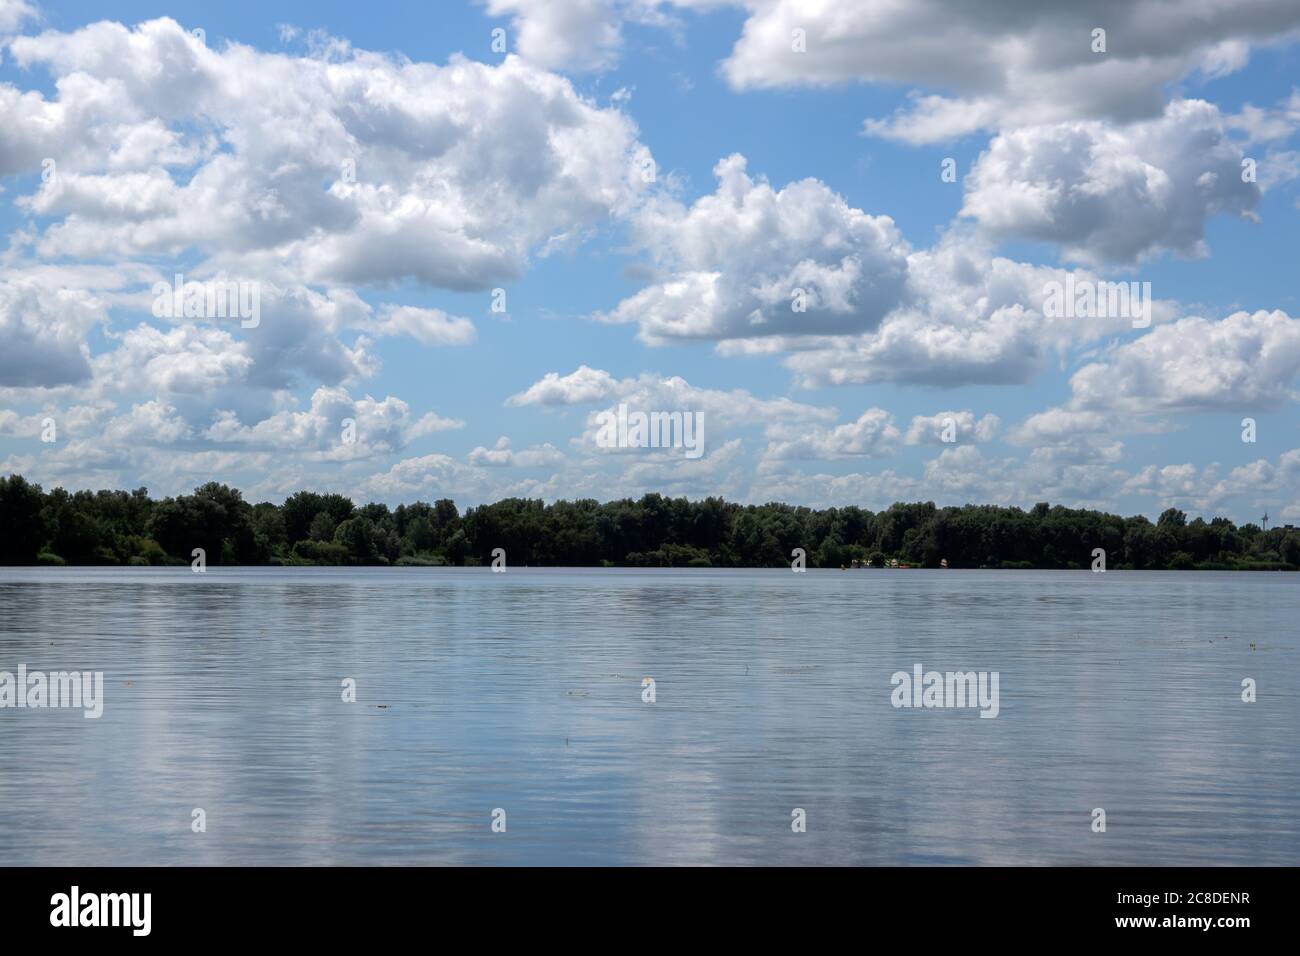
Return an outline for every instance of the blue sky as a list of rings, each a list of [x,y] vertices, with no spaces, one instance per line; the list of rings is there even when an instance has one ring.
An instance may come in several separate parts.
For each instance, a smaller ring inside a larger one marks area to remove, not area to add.
[[[1176,22],[1155,2],[1033,5],[860,4],[837,18],[798,0],[488,0],[482,3],[0,3],[0,249],[0,470],[71,488],[139,487],[170,495],[216,478],[269,501],[306,486],[376,500],[598,497],[663,493],[881,508],[896,500],[1066,504],[1153,515],[1173,504],[1192,513],[1300,519],[1300,441],[1294,393],[1300,346],[1295,260],[1300,170],[1300,12],[1289,2],[1209,3],[1199,19]],[[691,461],[678,449],[598,448],[594,417],[617,405],[703,415],[706,455]],[[226,316],[157,318],[152,285],[179,272],[200,283],[220,275],[259,285],[261,324],[250,331]],[[1044,284],[1071,272],[1079,282],[1148,281],[1156,303],[1148,326],[1107,315],[1050,321],[1042,315]],[[796,286],[813,296],[808,313],[788,306]],[[491,312],[493,289],[505,289],[506,315]],[[1256,161],[1256,183],[1239,176],[1242,159]],[[956,182],[940,179],[944,158],[956,160]],[[1106,50],[1094,52],[1093,28],[1106,28]],[[336,172],[351,157],[356,184]]]

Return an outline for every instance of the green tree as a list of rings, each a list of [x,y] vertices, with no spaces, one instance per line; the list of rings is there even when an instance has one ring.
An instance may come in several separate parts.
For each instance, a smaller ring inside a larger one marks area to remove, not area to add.
[[[171,557],[189,562],[194,548],[203,548],[208,564],[221,564],[225,536],[225,510],[214,498],[192,495],[164,499],[156,505],[150,520],[149,534]]]
[[[31,564],[47,539],[48,531],[46,520],[43,514],[44,500],[40,486],[29,484],[20,474],[0,478],[0,515],[3,521],[3,531],[0,535],[0,564]]]
[[[339,525],[328,511],[322,510],[313,517],[309,529],[309,538],[314,541],[328,541],[333,540],[336,529]]]
[[[375,524],[364,515],[358,515],[340,523],[334,533],[334,543],[345,546],[353,563],[370,564],[375,563],[380,554],[382,546],[382,539]]]
[[[878,514],[853,506],[815,510],[776,502],[744,506],[713,497],[698,501],[653,494],[601,503],[591,499],[553,502],[515,498],[471,508],[463,516],[449,499],[389,507],[379,502],[356,506],[345,496],[304,491],[289,496],[282,505],[247,503],[237,489],[212,481],[185,495],[153,502],[146,491],[43,491],[16,474],[0,479],[0,562],[32,563],[45,549],[73,564],[189,562],[193,548],[204,548],[209,563],[263,564],[269,561],[384,564],[414,554],[413,564],[489,562],[494,548],[505,548],[512,565],[788,566],[793,548],[804,548],[811,566],[835,567],[869,554],[877,566],[886,555],[932,567],[945,558],[951,567],[1004,566],[1083,568],[1090,564],[1092,548],[1105,548],[1110,566],[1148,568],[1300,566],[1300,535],[1286,529],[1235,524],[1226,518],[1188,520],[1182,510],[1167,508],[1156,521],[1038,503],[1029,510],[985,505],[937,508],[933,502],[898,502]]]

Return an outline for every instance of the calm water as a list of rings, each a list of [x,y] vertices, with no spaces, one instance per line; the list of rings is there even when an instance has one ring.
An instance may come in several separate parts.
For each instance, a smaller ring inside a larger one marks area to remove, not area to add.
[[[1050,864],[1300,864],[1299,576],[1282,574],[1088,572],[587,570],[261,569],[175,569],[0,569],[0,670],[103,670],[106,702],[98,721],[70,709],[0,709],[0,864]],[[890,676],[920,661],[926,669],[999,671],[1000,716],[982,720],[974,709],[894,709]],[[1258,703],[1241,702],[1241,680],[1258,681]],[[1092,808],[1106,809],[1107,833],[1090,832]],[[342,679],[356,679],[358,702],[342,702]],[[791,832],[794,807],[807,811],[807,833]],[[207,832],[191,832],[192,809],[206,810]],[[506,833],[491,832],[493,808],[506,810]],[[642,702],[643,677],[654,677],[656,702]]]

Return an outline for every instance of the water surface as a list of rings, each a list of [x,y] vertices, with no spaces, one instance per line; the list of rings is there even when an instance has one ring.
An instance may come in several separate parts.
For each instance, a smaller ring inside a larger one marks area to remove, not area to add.
[[[1300,708],[1297,697],[1300,576],[1274,573],[1154,572],[595,570],[561,569],[210,569],[202,576],[185,569],[0,569],[0,670],[103,670],[105,714],[93,721],[74,710],[0,709],[0,864],[1300,864]],[[983,720],[976,709],[894,709],[890,676],[919,662],[928,670],[999,671],[1000,716]],[[1258,702],[1242,702],[1242,679],[1258,681]],[[791,832],[792,809],[806,810],[807,833]],[[491,832],[493,809],[506,810],[506,833]],[[1106,810],[1107,832],[1091,832],[1092,811]],[[207,832],[191,832],[193,809],[206,811]],[[342,701],[343,679],[356,680],[357,703]],[[656,701],[642,702],[642,678],[654,678]]]

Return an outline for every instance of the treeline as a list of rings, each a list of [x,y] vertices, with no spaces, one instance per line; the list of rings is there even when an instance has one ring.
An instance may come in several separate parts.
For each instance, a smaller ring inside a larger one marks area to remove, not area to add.
[[[879,513],[851,506],[818,510],[775,503],[747,507],[712,497],[697,502],[653,494],[608,502],[509,499],[461,512],[451,500],[397,506],[373,503],[358,507],[341,495],[299,491],[280,505],[246,502],[239,491],[213,481],[186,495],[153,501],[143,487],[134,491],[48,491],[15,475],[0,479],[0,562],[10,564],[147,565],[190,564],[194,548],[202,548],[208,565],[489,565],[494,549],[503,548],[511,566],[788,567],[794,548],[804,548],[808,567],[839,567],[869,560],[878,568],[891,558],[917,566],[1028,568],[1088,568],[1095,548],[1105,549],[1107,568],[1300,570],[1300,529],[1237,526],[1226,518],[1187,520],[1183,512],[1170,508],[1156,520],[1038,504],[1029,510],[981,505],[939,508],[932,503],[898,503]]]

